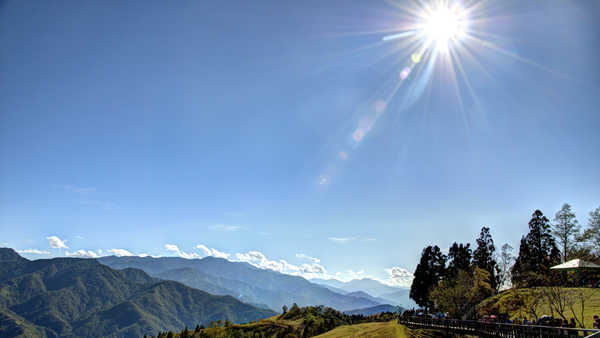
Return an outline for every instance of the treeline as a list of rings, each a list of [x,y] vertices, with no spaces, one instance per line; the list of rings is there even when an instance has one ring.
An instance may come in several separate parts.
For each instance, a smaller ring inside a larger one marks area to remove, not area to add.
[[[583,230],[569,204],[565,204],[556,214],[552,222],[538,210],[533,213],[529,223],[529,232],[521,238],[518,255],[515,259],[512,253],[513,248],[507,243],[502,246],[500,254],[497,253],[489,228],[484,226],[476,240],[476,246],[474,251],[469,243],[453,243],[446,254],[437,246],[428,246],[423,251],[415,272],[409,296],[427,312],[434,310],[445,312],[454,317],[470,317],[475,305],[505,288],[515,287],[522,288],[556,285],[576,285],[580,276],[563,272],[551,272],[550,267],[575,258],[579,258],[600,263],[600,207],[590,212],[587,226]]]
[[[193,331],[186,328],[180,332],[160,332],[156,338],[225,338],[234,337],[238,338],[253,337],[284,337],[293,338],[312,337],[324,333],[342,325],[350,325],[371,322],[386,322],[397,318],[397,314],[389,312],[369,316],[357,315],[349,315],[328,307],[320,306],[310,306],[301,308],[295,304],[289,310],[284,306],[284,313],[276,317],[245,324],[232,324],[228,322],[223,323],[219,321],[211,323],[210,327],[197,326]]]

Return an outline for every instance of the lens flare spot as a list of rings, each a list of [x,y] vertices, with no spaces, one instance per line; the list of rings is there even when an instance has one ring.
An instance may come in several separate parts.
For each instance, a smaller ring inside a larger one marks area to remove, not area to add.
[[[325,174],[321,174],[319,177],[319,184],[321,185],[325,185],[329,183],[329,176]]]
[[[406,67],[400,72],[400,76],[401,80],[402,80],[406,79],[409,75],[411,71],[412,70],[408,67]]]
[[[358,142],[362,140],[364,136],[364,131],[360,128],[356,130],[355,131],[352,136],[354,140],[354,141]]]
[[[348,154],[346,152],[342,151],[338,153],[338,157],[342,160],[346,160],[348,158]]]
[[[415,62],[415,64],[420,62],[421,60],[421,54],[419,53],[414,53],[411,55],[411,59],[414,64]]]
[[[382,100],[379,100],[375,102],[374,108],[377,113],[383,113],[387,107],[387,103],[386,102]]]

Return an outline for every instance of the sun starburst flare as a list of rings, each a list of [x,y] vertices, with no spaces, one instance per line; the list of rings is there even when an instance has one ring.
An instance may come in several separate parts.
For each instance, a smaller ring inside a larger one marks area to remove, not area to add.
[[[543,67],[530,60],[523,58],[513,51],[502,48],[502,41],[508,40],[492,33],[493,12],[484,1],[436,0],[428,1],[416,0],[408,3],[391,2],[397,11],[399,20],[394,23],[387,22],[386,25],[396,29],[384,29],[386,35],[380,38],[380,42],[391,45],[392,52],[384,53],[386,57],[396,53],[394,76],[380,86],[371,99],[356,108],[351,126],[344,149],[337,149],[337,159],[344,161],[348,158],[350,150],[359,146],[374,128],[378,119],[392,107],[397,116],[421,98],[428,88],[430,93],[432,80],[434,76],[443,81],[444,93],[437,93],[455,96],[457,110],[460,111],[465,128],[470,130],[470,122],[465,106],[478,101],[477,94],[468,76],[471,70],[475,70],[491,78],[489,71],[484,65],[483,57],[492,53],[543,69]],[[328,169],[320,177],[319,184],[328,185],[333,178],[331,172],[336,170]],[[331,169],[337,166],[329,164]]]

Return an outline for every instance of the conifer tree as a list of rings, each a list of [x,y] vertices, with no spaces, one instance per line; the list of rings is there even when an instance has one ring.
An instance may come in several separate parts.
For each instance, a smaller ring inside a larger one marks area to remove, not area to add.
[[[548,284],[549,268],[554,265],[560,262],[560,252],[557,247],[551,232],[551,227],[549,221],[540,210],[535,210],[529,223],[529,233],[521,239],[519,253],[512,270],[512,279],[513,285],[520,287],[524,287],[543,286]]]
[[[432,305],[429,296],[431,291],[434,286],[436,286],[445,273],[446,256],[441,251],[438,246],[429,246],[424,249],[419,263],[415,271],[413,280],[410,291],[410,298],[414,300],[419,306],[424,307],[427,312]]]
[[[489,228],[484,226],[481,230],[479,237],[476,241],[478,245],[473,253],[473,264],[479,268],[485,270],[490,273],[490,280],[493,288],[497,291],[500,286],[500,282],[499,269],[495,256],[496,249]]]
[[[448,256],[447,255],[448,263],[448,267],[446,270],[446,277],[450,280],[454,279],[460,270],[470,271],[471,265],[472,254],[469,243],[465,244],[459,244],[455,242],[449,249]]]

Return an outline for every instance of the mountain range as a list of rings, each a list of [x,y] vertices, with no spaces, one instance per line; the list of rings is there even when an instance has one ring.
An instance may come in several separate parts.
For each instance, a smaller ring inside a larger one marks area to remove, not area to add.
[[[232,262],[222,258],[208,257],[200,259],[187,259],[176,257],[161,257],[157,258],[132,256],[124,257],[109,256],[97,259],[103,264],[116,269],[135,268],[143,270],[153,277],[178,281],[186,285],[220,295],[231,295],[242,301],[259,306],[266,306],[271,309],[278,310],[284,305],[290,306],[294,303],[300,306],[323,305],[342,311],[370,307],[382,304],[380,301],[360,294],[348,295],[337,293],[322,285],[312,283],[301,277],[284,274],[270,270],[258,268],[243,262]]]
[[[12,249],[0,248],[0,337],[22,336],[29,337],[122,337],[141,336],[167,330],[180,330],[186,326],[192,327],[198,324],[208,325],[210,321],[227,320],[236,323],[243,323],[275,315],[273,311],[246,304],[230,296],[216,296],[174,281],[156,279],[138,269],[115,270],[93,259],[65,258],[43,259],[31,261],[20,256]]]
[[[343,312],[348,315],[361,315],[366,316],[375,315],[375,314],[388,312],[395,313],[400,313],[404,310],[402,307],[389,305],[390,304],[384,304],[362,309],[359,309],[348,311]]]
[[[390,286],[373,279],[367,278],[355,279],[348,282],[344,282],[333,279],[311,279],[311,282],[319,284],[324,286],[335,292],[339,292],[346,295],[358,292],[366,293],[371,296],[370,299],[381,304],[388,304],[401,306],[405,308],[410,308],[417,307],[416,303],[409,298],[410,288],[394,287]],[[363,293],[361,297],[365,297]]]

